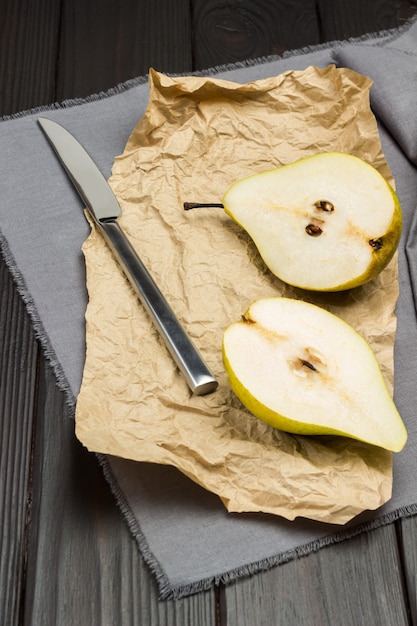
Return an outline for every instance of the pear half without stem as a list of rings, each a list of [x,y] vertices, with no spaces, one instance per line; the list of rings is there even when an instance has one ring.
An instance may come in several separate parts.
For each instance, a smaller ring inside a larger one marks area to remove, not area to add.
[[[231,388],[250,413],[279,430],[304,435],[340,435],[355,439],[396,452],[403,448],[407,439],[406,429],[386,385],[376,358],[369,344],[352,327],[337,316],[313,304],[289,298],[273,297],[255,301],[240,320],[226,329],[223,338],[223,360]]]

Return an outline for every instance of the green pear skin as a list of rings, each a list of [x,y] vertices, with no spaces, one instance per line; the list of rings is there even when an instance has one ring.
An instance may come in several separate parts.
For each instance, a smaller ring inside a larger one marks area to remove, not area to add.
[[[222,349],[224,364],[231,388],[250,413],[279,430],[302,435],[342,435],[396,452],[403,448],[407,439],[406,429],[386,385],[376,358],[370,346],[352,327],[337,316],[313,304],[289,298],[272,297],[258,300],[251,305],[240,321],[230,325],[224,332]]]

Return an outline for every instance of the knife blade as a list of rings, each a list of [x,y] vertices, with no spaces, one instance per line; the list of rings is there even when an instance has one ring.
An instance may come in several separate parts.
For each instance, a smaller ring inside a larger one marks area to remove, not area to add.
[[[105,178],[86,150],[72,134],[59,124],[49,119],[41,117],[38,122],[88,210],[136,293],[140,301],[150,316],[163,339],[167,348],[185,379],[192,393],[196,395],[205,395],[217,389],[218,383],[179,321],[175,314],[136,252],[117,221],[121,213],[121,207]]]

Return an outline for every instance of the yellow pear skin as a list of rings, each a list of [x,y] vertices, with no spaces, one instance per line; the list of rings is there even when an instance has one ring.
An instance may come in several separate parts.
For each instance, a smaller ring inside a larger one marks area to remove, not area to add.
[[[376,358],[368,343],[348,324],[336,316],[316,305],[288,298],[272,297],[255,301],[240,320],[226,328],[223,338],[223,360],[231,388],[242,403],[254,416],[280,430],[303,435],[342,435],[396,452],[403,448],[407,439],[406,429],[385,383]]]
[[[233,183],[223,196],[222,201],[226,213],[250,235],[266,265],[273,274],[288,284],[308,290],[323,291],[340,291],[359,286],[371,280],[386,267],[398,246],[402,227],[402,214],[399,200],[394,190],[375,168],[356,156],[338,152],[326,152],[307,157],[275,169],[253,175]]]

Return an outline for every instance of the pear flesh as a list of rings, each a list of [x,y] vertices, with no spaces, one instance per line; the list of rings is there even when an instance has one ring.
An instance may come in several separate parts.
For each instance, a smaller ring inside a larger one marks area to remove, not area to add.
[[[272,297],[255,301],[239,322],[234,323],[225,330],[223,340],[223,359],[231,388],[246,408],[259,419],[280,430],[307,435],[334,434],[353,438],[397,453],[403,448],[407,439],[407,432],[386,385],[374,353],[369,345],[351,326],[335,315],[313,304],[288,298]]]
[[[376,169],[361,159],[352,155],[337,152],[315,154],[284,166],[245,178],[232,184],[222,199],[225,212],[250,235],[266,265],[278,278],[291,285],[309,290],[326,291],[337,291],[359,286],[374,278],[390,261],[399,243],[402,223],[400,203],[393,189]]]

